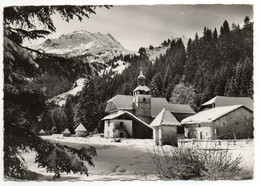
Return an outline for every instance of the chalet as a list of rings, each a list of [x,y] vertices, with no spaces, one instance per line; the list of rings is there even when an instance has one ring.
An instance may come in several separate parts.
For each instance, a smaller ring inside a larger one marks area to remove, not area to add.
[[[220,106],[213,108],[204,110],[192,116],[183,119],[181,123],[184,127],[185,131],[185,138],[206,139],[242,139],[253,138],[253,110],[249,109],[246,105],[232,105],[230,106]]]
[[[145,76],[140,68],[140,73],[137,79],[137,87],[133,91],[133,95],[117,95],[109,100],[108,99],[107,104],[105,110],[109,115],[103,118],[104,122],[104,136],[110,138],[121,137],[144,138],[152,138],[152,129],[150,124],[157,115],[165,108],[179,121],[185,118],[194,114],[196,114],[189,105],[177,104],[172,104],[168,102],[165,98],[156,97],[152,97],[151,91],[145,84]],[[183,127],[179,125],[178,130],[179,133],[183,133],[184,131]]]

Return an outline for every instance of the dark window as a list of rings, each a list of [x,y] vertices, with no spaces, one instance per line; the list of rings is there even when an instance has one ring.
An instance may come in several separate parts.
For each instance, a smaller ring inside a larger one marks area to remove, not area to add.
[[[110,125],[110,120],[108,120],[108,128]]]
[[[146,102],[146,98],[143,98],[143,102]]]
[[[225,122],[223,122],[223,127],[225,124]]]
[[[201,127],[200,123],[199,126],[200,127]]]
[[[246,119],[246,115],[244,118]]]
[[[236,125],[240,124],[238,123],[237,121]]]

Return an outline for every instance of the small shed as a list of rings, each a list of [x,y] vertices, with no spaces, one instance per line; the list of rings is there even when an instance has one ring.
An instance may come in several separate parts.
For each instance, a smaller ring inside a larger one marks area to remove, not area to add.
[[[39,132],[40,137],[41,136],[46,135],[46,133],[42,128]]]
[[[182,125],[178,122],[178,121],[169,111],[164,108],[161,111],[152,122],[149,126],[153,128],[153,137],[155,145],[167,145],[178,146],[177,139],[177,127]]]
[[[63,133],[64,138],[65,137],[67,137],[71,136],[71,133],[68,128],[66,128]]]
[[[83,124],[79,124],[77,128],[75,130],[76,136],[80,137],[84,137],[87,136],[87,131],[85,127],[84,128]]]

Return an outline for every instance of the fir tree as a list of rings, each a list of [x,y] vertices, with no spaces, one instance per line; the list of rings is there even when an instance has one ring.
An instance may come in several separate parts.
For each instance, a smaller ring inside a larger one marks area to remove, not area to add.
[[[89,79],[85,81],[84,86],[81,92],[79,103],[80,103],[79,110],[79,116],[78,120],[76,124],[77,125],[80,123],[82,123],[86,129],[90,132],[94,131],[98,126],[99,118],[99,110],[98,103],[97,90],[93,78],[89,78]]]
[[[155,74],[155,75],[152,80],[150,86],[152,94],[152,96],[157,97],[162,97],[163,89],[163,83],[160,73],[159,73]]]
[[[75,16],[81,21],[83,17],[88,17],[88,14],[95,13],[95,6],[68,6],[12,6],[4,8],[4,34],[3,38],[4,42],[4,133],[4,175],[22,179],[32,179],[32,173],[25,168],[25,162],[20,158],[19,153],[28,149],[38,152],[35,161],[38,165],[47,169],[47,170],[55,173],[54,178],[60,177],[60,172],[87,173],[87,168],[82,161],[87,161],[89,165],[93,165],[91,158],[92,155],[97,155],[93,147],[83,148],[79,150],[47,142],[38,137],[32,130],[32,129],[46,111],[46,96],[42,90],[33,90],[27,89],[31,79],[37,79],[37,75],[49,69],[53,72],[76,75],[84,72],[88,74],[94,71],[93,66],[87,63],[80,66],[78,59],[67,59],[63,57],[48,54],[44,54],[36,50],[22,46],[24,39],[36,39],[48,35],[56,29],[51,18],[52,14],[60,14],[65,21],[69,21]],[[40,30],[38,25],[44,26]],[[48,63],[45,62],[48,58]],[[61,60],[63,65],[60,65]],[[77,156],[72,155],[77,154]]]

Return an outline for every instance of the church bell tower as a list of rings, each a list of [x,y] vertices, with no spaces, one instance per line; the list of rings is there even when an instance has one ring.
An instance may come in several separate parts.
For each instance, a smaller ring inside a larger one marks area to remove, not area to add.
[[[140,72],[138,77],[137,78],[137,86],[134,90],[133,93],[134,99],[133,97],[134,110],[134,114],[139,118],[148,124],[150,124],[151,120],[151,91],[145,84],[145,77],[143,73],[142,68],[140,68]]]

